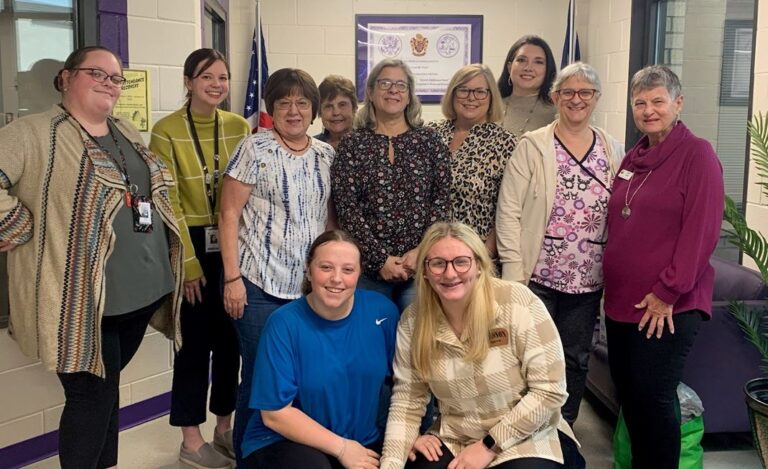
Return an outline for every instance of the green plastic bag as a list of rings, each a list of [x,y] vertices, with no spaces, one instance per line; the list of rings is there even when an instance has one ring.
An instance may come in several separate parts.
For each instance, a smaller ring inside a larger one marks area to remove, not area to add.
[[[704,425],[702,416],[698,416],[681,425],[681,451],[679,465],[679,469],[703,469],[703,449],[701,445],[701,441],[704,434]],[[627,428],[622,413],[620,412],[613,438],[614,469],[631,469],[631,445]]]

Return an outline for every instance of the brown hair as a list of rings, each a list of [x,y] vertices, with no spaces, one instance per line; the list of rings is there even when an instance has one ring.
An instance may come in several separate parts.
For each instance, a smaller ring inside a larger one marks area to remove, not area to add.
[[[361,263],[362,257],[362,249],[358,241],[345,231],[336,229],[327,231],[318,236],[313,242],[310,247],[306,259],[306,271],[308,272],[311,263],[315,256],[316,251],[321,246],[331,241],[345,242],[351,244],[357,249],[359,256],[359,263]],[[304,296],[308,295],[312,291],[311,284],[305,273],[305,276],[302,282],[301,291]]]
[[[340,95],[349,99],[356,110],[358,104],[355,87],[351,80],[342,76],[333,74],[326,77],[320,84],[318,88],[320,97],[320,104],[334,99]]]
[[[270,75],[265,86],[264,93],[264,98],[268,114],[273,115],[275,101],[293,95],[300,95],[311,101],[312,107],[312,121],[317,117],[320,100],[318,88],[310,75],[303,70],[290,68],[284,68],[276,71]]]
[[[64,70],[73,70],[79,68],[86,59],[88,54],[95,51],[104,51],[112,54],[120,65],[121,71],[122,74],[122,62],[119,56],[109,49],[101,46],[87,46],[75,50],[69,55],[65,61],[63,66],[53,79],[53,85],[56,91],[62,92],[62,79],[61,75]]]
[[[215,49],[207,48],[202,48],[194,51],[187,57],[184,64],[183,73],[186,78],[190,80],[198,77],[216,62],[221,61],[225,66],[228,77],[232,77],[229,65],[226,59],[222,53]],[[191,91],[187,90],[186,97],[191,98]],[[196,69],[201,63],[200,70],[195,73]]]

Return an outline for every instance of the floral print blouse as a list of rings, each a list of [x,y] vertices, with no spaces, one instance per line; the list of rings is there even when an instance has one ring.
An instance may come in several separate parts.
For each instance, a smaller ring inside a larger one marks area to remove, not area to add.
[[[554,202],[539,258],[530,280],[561,292],[574,294],[593,292],[603,288],[602,264],[605,241],[606,216],[611,182],[609,163],[603,144],[593,133],[593,143],[580,163],[567,148],[555,137],[555,153],[557,169],[557,183]]]
[[[337,150],[337,155],[331,170],[332,194],[340,226],[358,240],[363,249],[363,267],[369,277],[379,279],[378,271],[383,267],[388,256],[401,256],[418,245],[424,232],[433,223],[448,219],[451,178],[447,148],[433,130],[424,127],[412,129],[391,139],[394,150],[394,163],[390,163],[388,155],[390,138],[367,129],[358,129],[343,138]]]
[[[498,195],[505,166],[517,143],[516,136],[495,123],[486,122],[474,125],[465,139],[457,150],[450,153],[450,163],[452,180],[451,189],[451,209],[450,220],[464,223],[473,228],[483,240],[487,239],[495,224],[495,218]],[[427,124],[436,130],[447,146],[452,140],[455,127],[453,121],[443,120]]]

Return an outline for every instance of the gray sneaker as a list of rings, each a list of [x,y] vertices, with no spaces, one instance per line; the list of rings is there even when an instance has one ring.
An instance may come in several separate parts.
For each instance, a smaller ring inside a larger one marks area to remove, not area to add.
[[[229,430],[222,434],[214,430],[213,443],[214,448],[219,452],[232,459],[235,459],[235,455],[233,445],[233,431]]]
[[[231,460],[215,450],[210,444],[205,443],[196,451],[191,451],[186,449],[183,444],[181,446],[179,460],[183,463],[195,468],[202,469],[231,469],[232,465]]]

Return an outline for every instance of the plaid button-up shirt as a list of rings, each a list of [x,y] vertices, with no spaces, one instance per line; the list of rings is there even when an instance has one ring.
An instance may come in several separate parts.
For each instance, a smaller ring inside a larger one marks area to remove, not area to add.
[[[542,302],[523,285],[494,279],[495,321],[491,329],[491,347],[486,357],[478,362],[465,362],[468,343],[459,339],[444,319],[440,323],[435,339],[438,343],[438,357],[433,366],[430,378],[424,382],[413,367],[411,359],[411,340],[417,311],[414,306],[408,307],[399,323],[394,368],[395,382],[380,467],[388,469],[402,468],[417,436],[421,419],[431,391],[439,401],[440,417],[428,432],[438,436],[454,455],[490,433],[502,451],[492,462],[490,467],[515,458],[534,457],[563,462],[557,429],[573,437],[571,429],[560,416],[560,408],[567,398],[563,349],[556,327]]]

